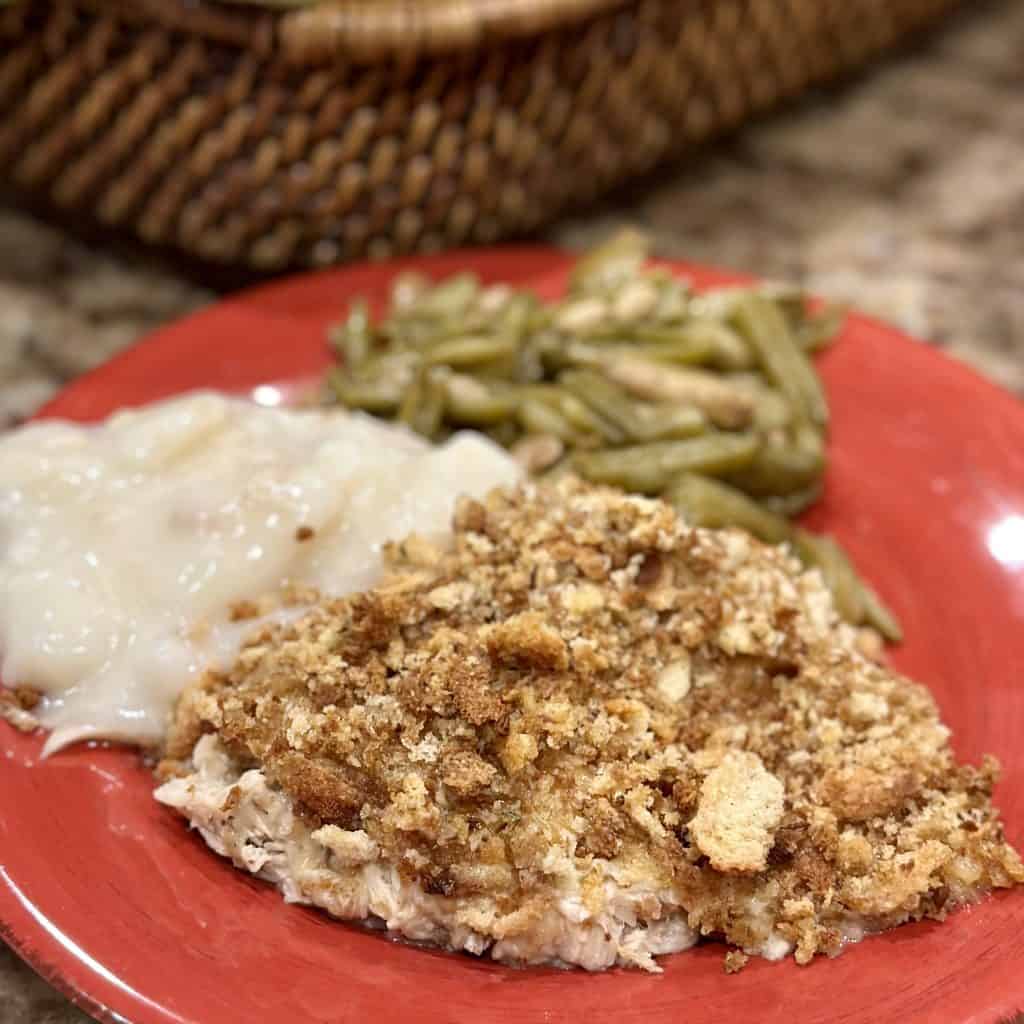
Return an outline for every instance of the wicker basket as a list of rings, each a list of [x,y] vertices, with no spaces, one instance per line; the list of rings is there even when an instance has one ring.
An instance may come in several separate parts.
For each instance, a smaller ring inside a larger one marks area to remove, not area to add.
[[[851,69],[954,6],[957,0],[351,0],[277,9],[183,0],[24,0],[0,8],[0,179],[47,204],[207,260],[271,270],[437,248],[522,234],[817,82]]]

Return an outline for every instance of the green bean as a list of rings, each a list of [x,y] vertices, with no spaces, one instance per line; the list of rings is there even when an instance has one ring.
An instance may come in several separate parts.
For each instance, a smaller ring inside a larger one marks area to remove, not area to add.
[[[357,371],[358,375],[370,378],[382,377],[396,379],[403,388],[410,382],[421,361],[417,353],[406,350],[384,350],[370,355]]]
[[[479,282],[474,274],[462,273],[452,276],[422,293],[414,301],[411,308],[419,315],[440,318],[451,318],[463,315],[475,301],[479,293]]]
[[[553,306],[541,304],[535,297],[531,296],[535,301],[526,322],[526,331],[532,334],[539,332],[552,331],[554,322],[554,311]]]
[[[573,426],[554,405],[539,398],[528,396],[519,401],[516,413],[518,420],[528,434],[550,435],[567,442],[575,441],[576,432]]]
[[[792,330],[802,323],[807,314],[807,296],[801,288],[790,284],[778,282],[765,282],[755,290],[759,295],[776,306]]]
[[[575,343],[569,347],[577,352],[579,360],[592,362],[615,355],[640,357],[658,363],[689,365],[709,364],[714,360],[716,353],[713,339],[698,334],[691,336],[678,327],[661,327],[636,330],[632,326],[621,328],[610,328],[588,335],[586,343]]]
[[[558,380],[563,387],[578,399],[591,407],[602,418],[620,428],[629,440],[641,442],[690,437],[702,433],[707,427],[707,420],[697,408],[688,405],[658,406],[638,403],[623,391],[598,373],[585,370],[577,370],[560,373]]]
[[[706,371],[689,368],[658,366],[638,357],[613,355],[598,361],[603,371],[612,380],[634,395],[661,402],[679,402],[697,406],[717,425],[731,429],[747,426],[752,420],[755,402],[748,393],[718,376]]]
[[[393,318],[379,325],[378,334],[387,344],[389,350],[417,351],[428,345],[448,339],[455,339],[463,337],[470,333],[462,319],[453,318],[442,321],[430,318],[407,317]]]
[[[590,449],[603,447],[608,444],[621,444],[630,439],[618,425],[603,417],[565,388],[559,384],[534,384],[519,388],[517,392],[520,402],[527,400],[544,404],[559,415],[573,430],[572,442],[578,447]]]
[[[689,312],[690,292],[689,287],[674,277],[670,277],[660,282],[661,286],[658,302],[653,312],[652,319],[659,324],[676,323],[685,319]],[[652,277],[658,272],[652,271]]]
[[[753,355],[741,336],[725,324],[709,321],[694,321],[691,331],[696,333],[699,324],[700,331],[706,334],[714,344],[714,352],[710,363],[717,369],[727,372],[746,370],[754,366]]]
[[[776,391],[763,387],[750,388],[754,403],[753,426],[766,434],[786,428],[792,424],[793,416],[793,410],[785,398]]]
[[[636,275],[641,268],[649,253],[649,240],[641,233],[630,228],[619,232],[603,243],[582,256],[577,262],[570,278],[570,289],[575,292],[586,292],[607,288]]]
[[[737,472],[730,475],[729,482],[756,497],[802,492],[817,482],[824,468],[823,459],[811,452],[799,448],[791,443],[785,444],[766,443],[760,449],[750,463]]]
[[[461,425],[482,426],[494,425],[514,414],[518,400],[511,388],[503,389],[498,386],[482,382],[476,378],[461,374],[453,374],[446,380],[446,412],[450,418]]]
[[[616,320],[627,325],[648,317],[652,314],[659,302],[659,292],[655,283],[648,277],[638,275],[621,286],[611,300],[611,313]]]
[[[776,306],[788,321],[801,319],[806,309],[806,296],[802,289],[792,284],[768,281],[746,285],[729,285],[706,291],[692,297],[689,304],[689,314],[694,317],[706,317],[717,320],[728,321],[734,317],[737,307],[751,295],[762,298]]]
[[[548,482],[553,482],[568,476],[575,476],[576,472],[572,464],[572,459],[564,454],[563,457],[539,473],[539,477]]]
[[[833,539],[793,527],[783,518],[767,511],[741,492],[720,482],[685,473],[670,484],[664,495],[693,525],[714,528],[737,526],[768,543],[791,542],[795,553],[806,567],[819,569],[841,617],[854,624],[870,624],[889,640],[898,641],[901,637],[898,624],[873,590],[860,578],[846,555]]]
[[[809,487],[783,495],[767,495],[760,498],[759,503],[771,513],[793,519],[819,500],[822,490],[820,482],[816,482]]]
[[[607,354],[605,348],[598,344],[577,341],[566,344],[561,341],[554,342],[548,337],[545,341],[546,347],[544,356],[546,365],[551,373],[555,373],[569,367],[600,367]]]
[[[789,523],[782,517],[771,513],[737,489],[719,481],[687,473],[675,478],[670,484],[664,495],[693,525],[712,528],[735,526],[745,530],[766,543],[777,544],[790,539],[792,531]]]
[[[573,463],[583,477],[593,482],[617,485],[627,489],[651,494],[663,491],[678,474],[685,472],[720,475],[736,470],[749,463],[757,452],[758,442],[755,436],[747,434],[709,434],[685,440],[656,442],[618,449],[576,454]]]
[[[491,427],[485,428],[483,432],[493,441],[500,446],[510,448],[522,437],[522,430],[514,419],[507,419]]]
[[[524,337],[530,328],[531,322],[538,305],[537,301],[533,296],[526,293],[516,293],[509,298],[493,320],[492,328],[494,333],[503,338],[513,338],[518,340]]]
[[[489,336],[470,336],[442,340],[436,343],[430,343],[424,347],[424,360],[431,365],[444,364],[453,367],[464,367],[490,363],[497,360],[514,358],[518,347],[513,339]]]
[[[363,363],[369,355],[373,345],[373,341],[366,300],[357,299],[352,302],[348,316],[342,324],[332,330],[330,337],[331,344],[342,359],[347,369],[351,370]]]
[[[391,288],[391,304],[393,311],[401,312],[414,306],[418,299],[430,289],[430,282],[424,275],[411,271],[401,273],[395,278]]]
[[[848,558],[836,542],[831,537],[814,535],[802,530],[796,533],[793,547],[803,563],[809,568],[817,568],[832,595],[836,610],[842,618],[856,626],[870,622],[868,607],[870,601],[881,614],[880,618],[893,633],[888,634],[891,639],[898,638],[899,631],[891,617],[874,594],[861,581]]]
[[[542,382],[547,374],[547,367],[545,363],[545,352],[542,346],[531,339],[519,346],[514,359],[513,378],[517,383],[530,384]]]
[[[575,337],[600,333],[609,320],[609,311],[606,301],[593,295],[569,300],[557,312],[554,319],[554,326],[560,331]]]
[[[723,378],[732,386],[748,394],[753,402],[753,416],[752,425],[766,435],[770,435],[790,426],[794,426],[798,416],[787,399],[778,391],[767,384],[761,374],[755,372],[741,371],[724,375]]]
[[[887,639],[894,642],[900,640],[902,635],[896,620],[877,595],[859,576],[843,549],[830,537],[812,534],[805,530],[799,529],[794,532],[793,543],[794,550],[806,567],[818,569],[832,594],[836,609],[842,618],[854,625],[868,624],[877,629]]]
[[[417,358],[408,352],[378,354],[367,358],[355,372],[335,367],[329,374],[329,384],[335,395],[343,404],[381,415],[389,415],[396,410],[406,387],[412,382]]]
[[[473,312],[486,317],[492,317],[502,311],[510,301],[523,297],[527,293],[516,293],[509,284],[499,283],[483,287],[478,294]]]
[[[811,353],[816,352],[830,345],[842,331],[847,315],[847,309],[840,304],[830,303],[818,311],[806,315],[803,320],[795,329],[797,339],[803,349]]]
[[[824,426],[828,420],[827,403],[819,380],[807,357],[793,336],[780,309],[763,297],[755,294],[748,294],[738,301],[734,313],[734,320],[750,344],[757,360],[768,380],[800,410],[811,422]]]
[[[433,439],[438,433],[443,417],[447,392],[443,381],[435,372],[421,371],[414,379],[403,395],[397,414],[398,419],[423,436]]]
[[[575,427],[584,434],[598,436],[607,443],[617,445],[624,443],[628,437],[621,427],[601,416],[568,390],[562,390],[557,399],[557,407],[564,417]]]
[[[699,337],[688,338],[681,336],[678,340],[655,343],[635,342],[621,346],[609,346],[608,352],[618,355],[629,355],[651,361],[656,364],[681,365],[685,366],[714,364],[716,352],[711,339]]]
[[[639,418],[636,414],[635,404],[627,399],[623,392],[597,373],[585,370],[575,370],[562,372],[558,377],[558,383],[568,392],[596,412],[602,419],[615,425],[631,440],[640,440],[637,430]]]
[[[755,363],[749,347],[733,329],[723,322],[710,319],[696,319],[674,326],[657,325],[648,327],[639,326],[632,329],[631,335],[639,343],[650,343],[653,347],[643,350],[653,358],[658,354],[657,345],[673,346],[681,353],[693,353],[688,359],[677,356],[666,357],[674,361],[692,363],[707,363],[725,371],[740,371],[750,369]]]
[[[828,537],[811,534],[805,530],[796,530],[793,539],[793,548],[802,563],[808,568],[816,568],[820,571],[823,581],[831,592],[837,610],[841,617],[854,624],[860,624],[864,618],[864,605],[862,592],[854,570],[835,541]]]
[[[899,643],[903,637],[902,630],[895,616],[882,601],[874,589],[862,579],[858,577],[863,594],[864,610],[864,622],[878,631],[887,640],[893,643]]]
[[[377,415],[393,415],[397,409],[402,397],[402,388],[397,381],[384,379],[369,381],[356,378],[340,369],[331,369],[328,379],[328,385],[335,398],[348,408],[357,409]]]

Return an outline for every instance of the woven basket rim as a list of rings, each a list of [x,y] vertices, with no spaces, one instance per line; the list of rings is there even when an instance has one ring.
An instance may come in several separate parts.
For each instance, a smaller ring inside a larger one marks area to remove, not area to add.
[[[262,53],[276,52],[292,63],[315,65],[344,59],[361,63],[392,57],[400,59],[473,50],[485,44],[510,39],[535,37],[551,30],[577,24],[593,16],[636,4],[637,0],[413,0],[181,0],[84,0],[84,5],[105,14],[187,32],[242,48],[253,48]]]

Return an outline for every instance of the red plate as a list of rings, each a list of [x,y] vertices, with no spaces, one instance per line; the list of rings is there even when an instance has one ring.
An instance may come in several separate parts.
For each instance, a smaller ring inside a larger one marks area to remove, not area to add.
[[[720,944],[666,958],[662,977],[619,969],[602,975],[541,969],[515,970],[471,958],[410,948],[283,903],[277,893],[208,852],[175,815],[150,799],[151,781],[130,750],[78,748],[37,764],[41,743],[0,723],[0,918],[5,938],[48,979],[97,1016],[146,1024],[359,1021],[676,1021],[882,1021],[991,1022],[1024,1006],[1024,891],[1000,894],[944,923],[907,926],[804,968],[755,960],[739,975],[724,976]],[[1024,725],[1024,405],[958,365],[873,320],[852,316],[841,341],[820,360],[835,414],[827,492],[813,522],[836,533],[899,615],[909,638],[892,660],[934,689],[962,758],[997,753],[1006,772],[997,794],[1012,842],[1024,843],[1024,762],[1017,748]],[[44,413],[85,420],[198,386],[239,390],[307,378],[327,365],[323,331],[355,292],[382,298],[395,266],[311,275],[249,291],[168,328],[65,391]],[[404,263],[439,275],[470,264],[486,279],[530,283],[551,296],[564,284],[566,257],[550,250],[504,249]],[[737,280],[716,272],[680,265],[701,287]]]

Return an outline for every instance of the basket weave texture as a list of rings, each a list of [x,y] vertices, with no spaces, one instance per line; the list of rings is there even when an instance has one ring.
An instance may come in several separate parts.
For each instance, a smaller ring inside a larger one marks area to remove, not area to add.
[[[850,70],[955,6],[958,0],[390,0],[355,0],[290,10],[174,0],[24,0],[0,9],[0,180],[54,206],[206,260],[270,270],[421,251],[523,234],[816,83]]]

